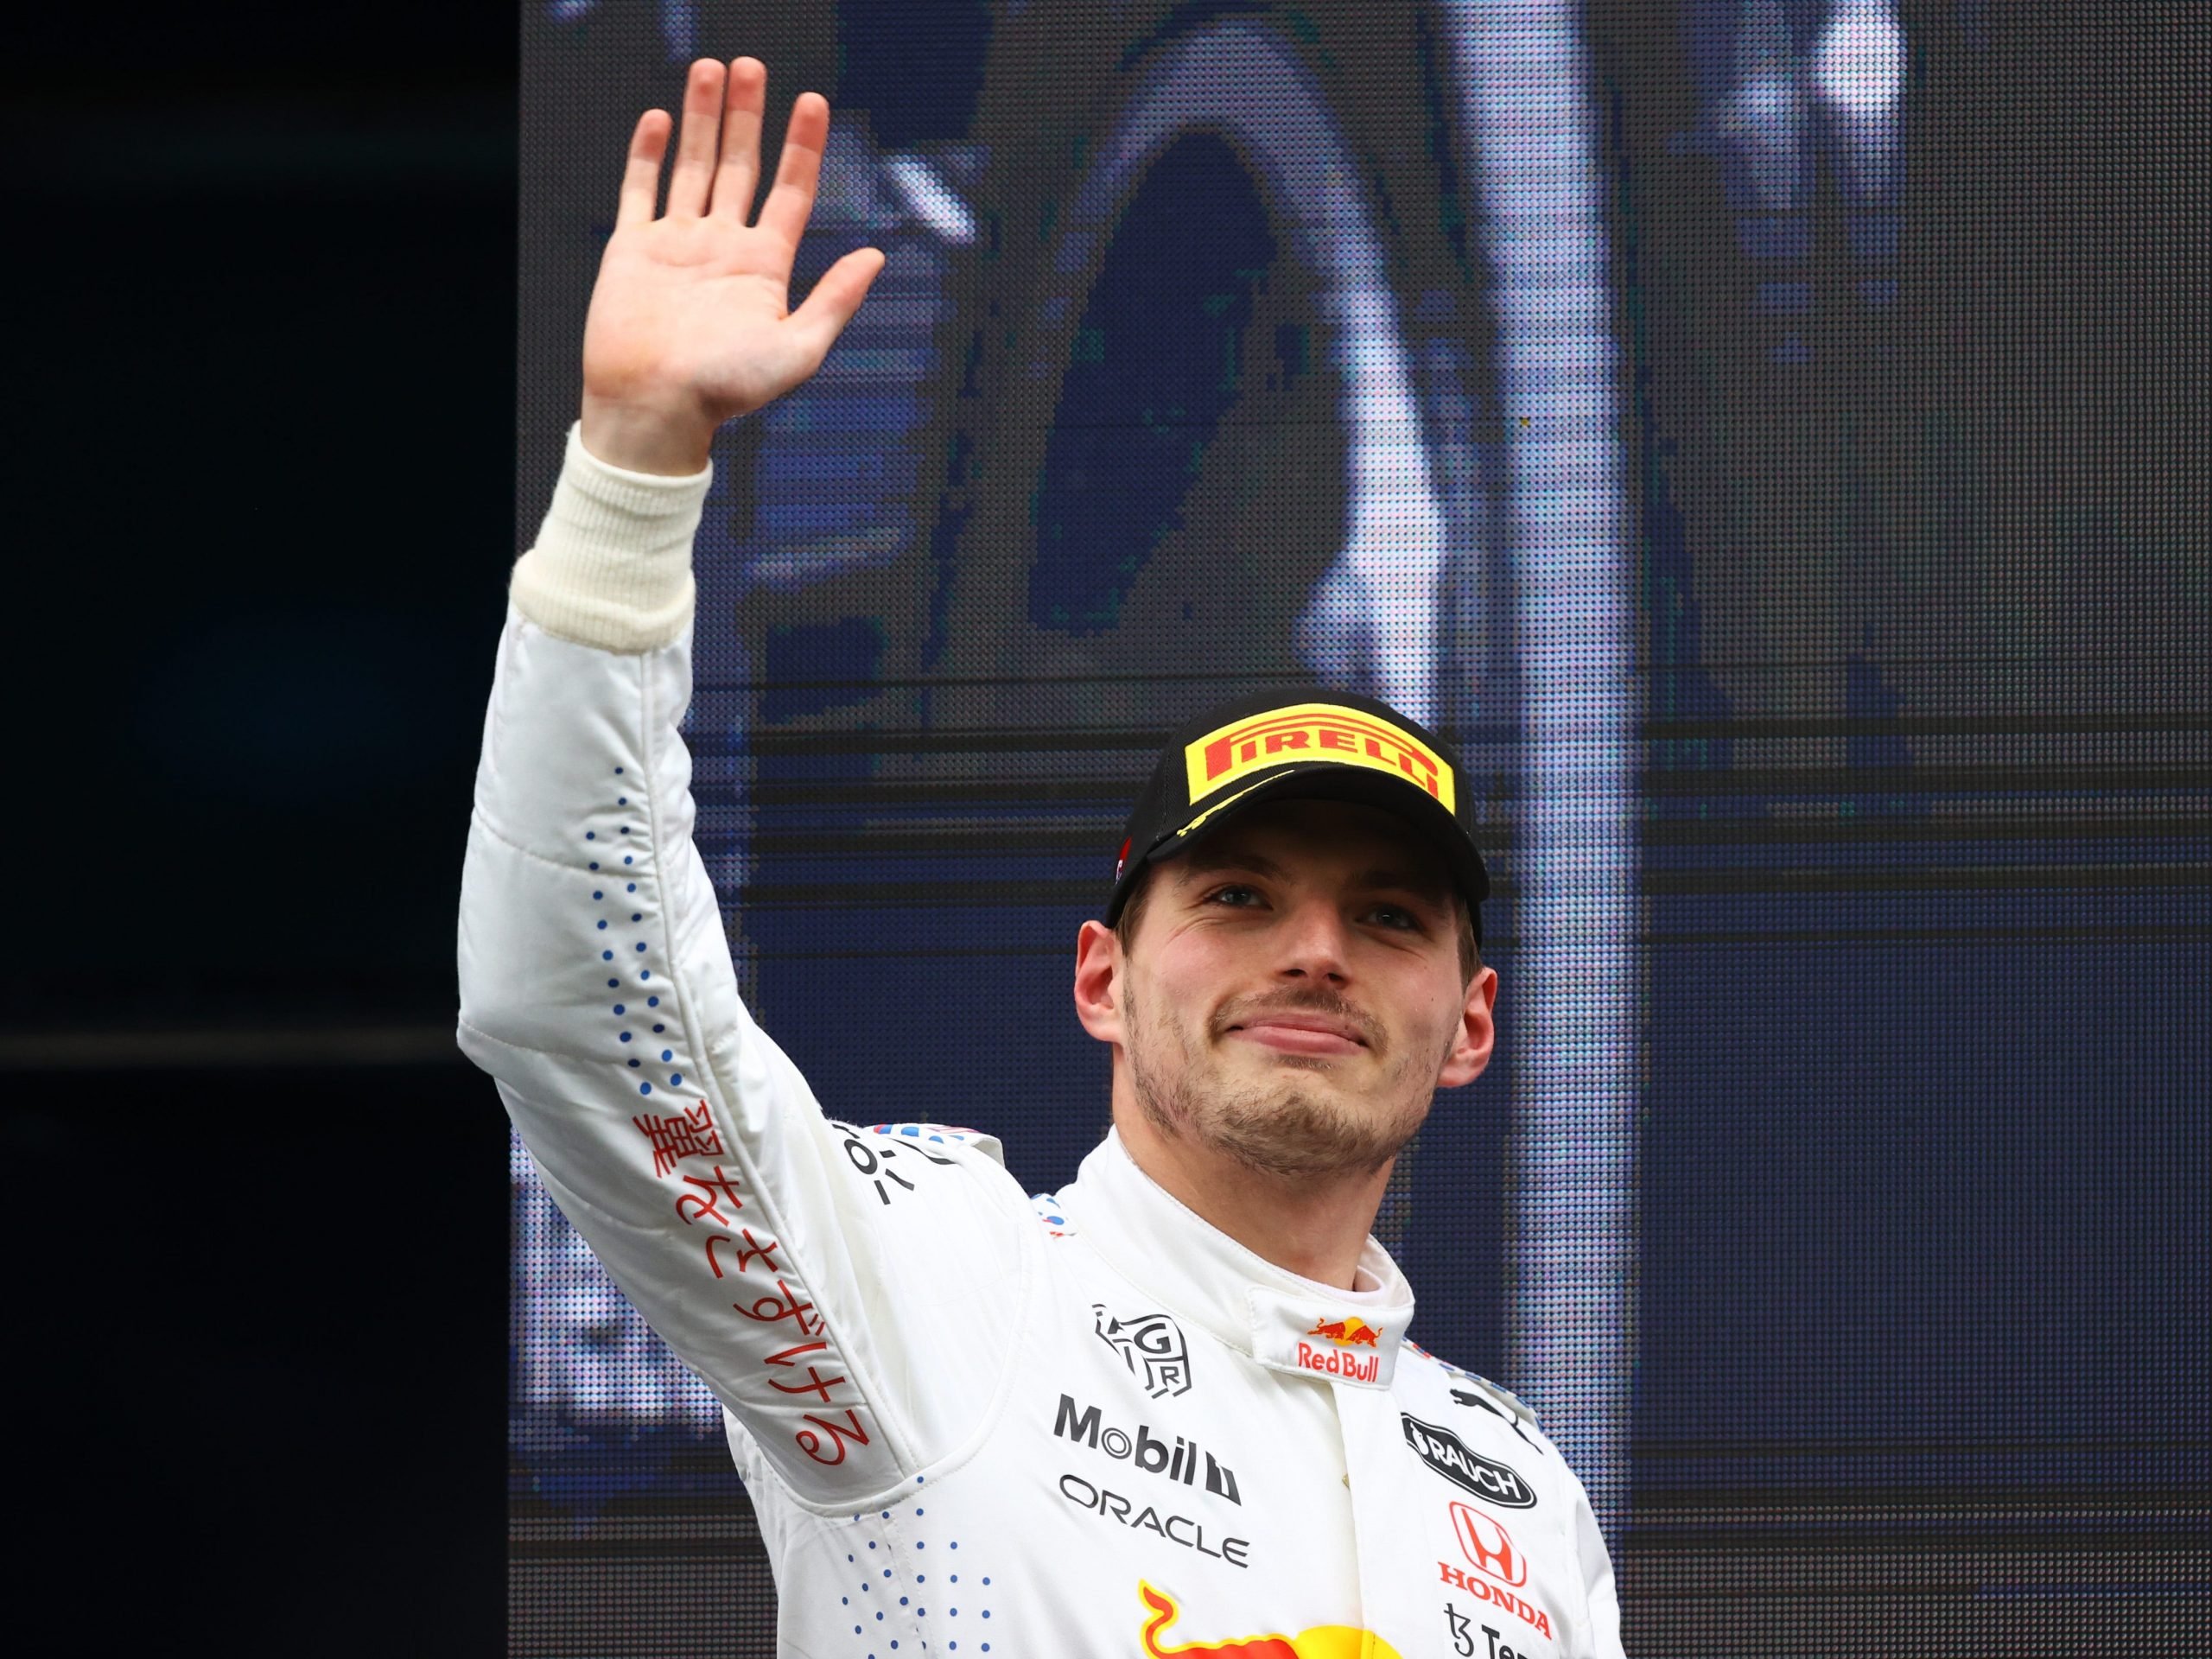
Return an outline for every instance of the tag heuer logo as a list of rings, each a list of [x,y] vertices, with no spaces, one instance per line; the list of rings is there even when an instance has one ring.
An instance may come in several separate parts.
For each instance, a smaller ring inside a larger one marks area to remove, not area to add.
[[[1401,1414],[1407,1443],[1431,1468],[1465,1490],[1500,1508],[1530,1509],[1537,1502],[1535,1490],[1510,1467],[1471,1451],[1451,1430],[1427,1424],[1408,1414]]]

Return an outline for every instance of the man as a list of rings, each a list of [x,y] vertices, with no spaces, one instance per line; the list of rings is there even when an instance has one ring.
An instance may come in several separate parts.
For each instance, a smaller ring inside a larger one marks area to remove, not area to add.
[[[690,696],[690,555],[715,429],[810,376],[881,268],[874,249],[846,255],[788,316],[785,290],[817,182],[829,111],[812,93],[795,105],[775,185],[752,226],[766,70],[747,59],[692,66],[664,215],[654,216],[667,115],[640,118],[586,329],[584,406],[539,543],[518,565],[486,732],[461,908],[460,1043],[493,1076],[552,1195],[633,1301],[717,1395],[779,1578],[780,1648],[791,1655],[947,1655],[1610,1656],[1621,1650],[1609,1560],[1580,1484],[1513,1397],[1405,1344],[1412,1293],[1369,1230],[1393,1163],[1439,1088],[1471,1081],[1491,1055],[1496,976],[1478,956],[1484,877],[1462,778],[1430,735],[1382,704],[1318,690],[1231,704],[1178,734],[1131,816],[1103,919],[1082,927],[1073,982],[1078,1018],[1113,1050],[1112,1132],[1065,1192],[1032,1202],[1003,1171],[990,1138],[923,1123],[859,1128],[824,1117],[799,1074],[740,1004],[715,897],[695,847],[681,719]]]

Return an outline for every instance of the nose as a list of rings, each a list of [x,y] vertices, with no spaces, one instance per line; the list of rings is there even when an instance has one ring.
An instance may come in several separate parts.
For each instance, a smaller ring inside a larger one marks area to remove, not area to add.
[[[1279,937],[1281,947],[1280,973],[1286,977],[1301,977],[1338,985],[1349,979],[1348,929],[1337,905],[1331,899],[1317,893],[1294,903],[1286,913]]]

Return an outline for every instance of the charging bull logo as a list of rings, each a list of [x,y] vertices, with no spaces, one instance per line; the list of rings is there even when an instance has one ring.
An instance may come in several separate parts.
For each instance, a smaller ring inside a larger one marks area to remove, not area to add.
[[[1376,1346],[1381,1332],[1356,1316],[1349,1316],[1340,1320],[1319,1322],[1306,1335],[1320,1337],[1343,1346],[1360,1345],[1371,1348]]]
[[[1292,1636],[1262,1634],[1217,1643],[1189,1643],[1164,1647],[1160,1638],[1180,1614],[1176,1600],[1147,1583],[1140,1583],[1140,1597],[1149,1614],[1141,1633],[1147,1659],[1402,1659],[1396,1649],[1371,1630],[1338,1625],[1315,1626]]]
[[[1185,747],[1187,798],[1192,804],[1251,772],[1300,760],[1324,760],[1361,766],[1403,778],[1438,799],[1449,810],[1456,810],[1455,785],[1451,766],[1413,734],[1374,715],[1338,705],[1308,703],[1288,706],[1234,721]]]

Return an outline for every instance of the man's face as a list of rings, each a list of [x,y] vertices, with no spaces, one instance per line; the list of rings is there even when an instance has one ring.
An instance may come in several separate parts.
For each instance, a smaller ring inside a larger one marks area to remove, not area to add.
[[[1444,862],[1420,836],[1390,813],[1351,803],[1302,800],[1254,804],[1186,852],[1153,867],[1135,932],[1117,958],[1109,1031],[1084,1007],[1085,1025],[1121,1045],[1137,1105],[1161,1135],[1191,1140],[1254,1168],[1287,1177],[1371,1173],[1401,1149],[1426,1116],[1434,1089],[1469,1082],[1488,1059],[1495,974],[1484,967],[1469,985],[1460,969],[1458,912]]]

